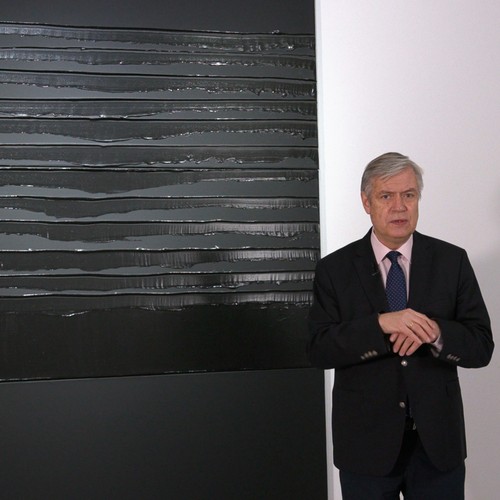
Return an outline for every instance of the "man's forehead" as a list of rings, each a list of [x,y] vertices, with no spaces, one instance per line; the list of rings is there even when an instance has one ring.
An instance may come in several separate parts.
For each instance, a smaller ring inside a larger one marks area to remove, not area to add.
[[[374,178],[372,186],[375,189],[393,191],[403,191],[418,190],[418,185],[416,177],[413,171],[411,170],[405,170],[394,175],[388,176],[379,176]]]

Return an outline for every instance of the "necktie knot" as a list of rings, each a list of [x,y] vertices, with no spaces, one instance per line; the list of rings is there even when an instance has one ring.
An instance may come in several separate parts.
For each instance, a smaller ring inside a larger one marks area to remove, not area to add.
[[[392,264],[398,263],[398,258],[401,254],[400,252],[396,251],[391,251],[386,254],[386,258],[387,258],[391,261],[391,265]]]

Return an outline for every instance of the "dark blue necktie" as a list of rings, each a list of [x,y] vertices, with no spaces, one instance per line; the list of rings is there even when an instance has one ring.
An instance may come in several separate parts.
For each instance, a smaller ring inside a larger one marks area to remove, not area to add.
[[[407,297],[405,276],[403,270],[398,262],[398,258],[401,254],[396,251],[390,251],[386,256],[391,262],[391,266],[388,272],[386,283],[386,293],[390,311],[396,311],[405,309],[407,305]]]

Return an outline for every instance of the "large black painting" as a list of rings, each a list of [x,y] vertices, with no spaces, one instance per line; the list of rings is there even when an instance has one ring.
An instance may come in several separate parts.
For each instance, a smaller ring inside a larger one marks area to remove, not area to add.
[[[312,273],[319,251],[314,33],[307,27],[290,31],[277,30],[257,31],[227,24],[224,30],[208,30],[166,19],[157,26],[86,25],[31,22],[27,19],[0,22],[0,379],[5,380],[305,367],[305,319],[311,298]]]

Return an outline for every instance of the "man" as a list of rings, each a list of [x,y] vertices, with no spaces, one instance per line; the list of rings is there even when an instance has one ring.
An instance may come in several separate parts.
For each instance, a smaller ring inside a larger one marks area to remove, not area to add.
[[[373,226],[366,236],[323,258],[317,265],[314,287],[314,301],[310,311],[310,336],[308,351],[312,365],[325,369],[335,368],[332,421],[335,465],[340,469],[343,500],[398,499],[401,491],[407,499],[430,500],[463,500],[466,450],[464,420],[457,366],[473,368],[488,365],[494,348],[489,317],[475,276],[465,251],[453,245],[416,232],[419,201],[423,187],[422,169],[408,158],[398,153],[387,153],[371,161],[364,171],[361,187],[361,200]]]

